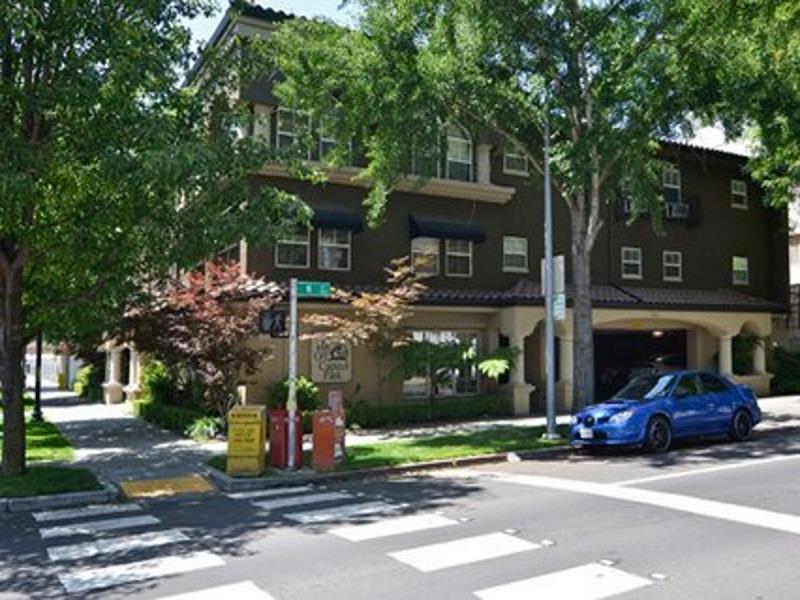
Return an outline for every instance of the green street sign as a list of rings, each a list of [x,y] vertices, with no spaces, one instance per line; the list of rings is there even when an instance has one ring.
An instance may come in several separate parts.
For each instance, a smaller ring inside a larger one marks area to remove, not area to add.
[[[297,281],[297,294],[299,298],[329,298],[331,295],[331,282],[311,281]]]

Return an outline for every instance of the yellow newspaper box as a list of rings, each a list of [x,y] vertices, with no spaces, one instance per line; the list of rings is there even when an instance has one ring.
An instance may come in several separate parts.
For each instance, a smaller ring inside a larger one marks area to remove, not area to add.
[[[237,476],[260,476],[265,470],[266,407],[247,406],[233,408],[228,416],[228,439],[226,471],[228,475]]]

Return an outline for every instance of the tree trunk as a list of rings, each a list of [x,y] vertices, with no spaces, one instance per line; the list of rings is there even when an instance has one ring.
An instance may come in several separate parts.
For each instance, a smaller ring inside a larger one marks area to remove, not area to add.
[[[4,272],[2,286],[0,286],[2,305],[0,317],[0,379],[2,383],[4,424],[3,429],[2,474],[6,476],[22,475],[25,471],[25,451],[26,443],[23,399],[24,383],[24,374],[23,363],[25,348],[23,333],[22,292],[22,267]]]
[[[579,410],[594,401],[594,353],[591,292],[591,247],[588,242],[584,215],[577,211],[572,211],[572,259],[574,352],[573,356],[574,410]]]

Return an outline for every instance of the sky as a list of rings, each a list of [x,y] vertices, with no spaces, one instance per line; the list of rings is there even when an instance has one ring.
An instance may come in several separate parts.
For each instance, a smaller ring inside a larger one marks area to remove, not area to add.
[[[348,9],[339,9],[342,0],[262,0],[255,3],[262,6],[280,10],[300,16],[311,17],[323,16],[341,23],[352,23],[352,17]],[[695,130],[694,136],[690,141],[705,147],[744,154],[749,152],[746,143],[736,140],[732,141],[726,139],[723,131],[718,127],[703,127]],[[223,14],[223,7],[228,7],[228,0],[216,0],[220,8],[216,14],[209,18],[200,17],[190,22],[190,26],[195,44],[205,43],[213,33]]]

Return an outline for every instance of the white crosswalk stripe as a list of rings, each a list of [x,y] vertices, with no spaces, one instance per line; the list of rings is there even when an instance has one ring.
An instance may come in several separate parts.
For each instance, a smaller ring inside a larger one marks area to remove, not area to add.
[[[107,588],[128,583],[137,582],[209,568],[221,566],[225,564],[223,560],[215,554],[203,551],[180,556],[170,556],[98,568],[82,569],[75,569],[69,572],[58,576],[67,593],[83,593]]]
[[[77,560],[99,555],[161,546],[175,543],[188,541],[189,537],[180,531],[175,529],[151,532],[109,539],[104,539],[82,543],[49,547],[47,551],[51,561],[64,561]]]
[[[355,542],[405,534],[458,524],[458,521],[434,514],[425,514],[421,515],[412,515],[386,518],[376,522],[338,527],[328,531],[334,535]]]
[[[272,510],[303,505],[314,504],[331,501],[350,499],[352,495],[346,492],[324,492],[318,493],[286,498],[284,497],[266,501],[254,502],[252,504],[257,507],[266,510]]]
[[[136,512],[141,510],[141,506],[135,503],[129,504],[118,504],[92,505],[78,508],[47,511],[32,513],[33,518],[38,522],[46,522],[71,519],[76,518],[83,518],[120,513]]]
[[[302,524],[313,524],[339,520],[345,518],[383,513],[387,513],[401,508],[403,506],[382,502],[362,502],[364,503],[350,504],[334,507],[303,512],[291,513],[284,515],[288,519],[296,521]]]
[[[239,500],[240,499],[255,499],[296,494],[310,491],[314,489],[311,485],[304,485],[302,486],[297,486],[266,489],[232,493],[227,494],[228,498]]]
[[[639,589],[651,585],[651,580],[631,574],[616,568],[595,563],[589,564],[478,591],[474,594],[482,600],[529,600],[533,598],[567,598],[571,600],[599,600]]]
[[[541,548],[541,546],[512,535],[504,533],[491,533],[440,543],[389,553],[390,557],[409,565],[423,572],[429,572],[501,557]]]
[[[40,528],[39,532],[43,539],[57,537],[63,537],[77,535],[89,535],[99,532],[138,527],[159,524],[161,520],[149,515],[144,515],[140,516],[102,520],[94,521],[89,521],[65,525],[44,528]]]
[[[247,581],[210,588],[161,598],[161,600],[217,600],[221,598],[229,598],[237,600],[274,600],[272,596],[262,590],[252,582]]]

